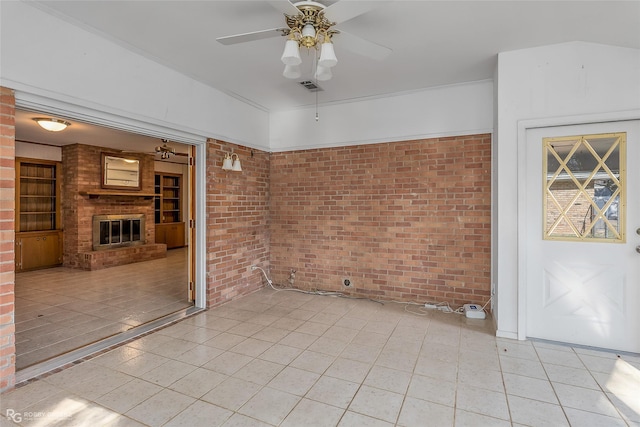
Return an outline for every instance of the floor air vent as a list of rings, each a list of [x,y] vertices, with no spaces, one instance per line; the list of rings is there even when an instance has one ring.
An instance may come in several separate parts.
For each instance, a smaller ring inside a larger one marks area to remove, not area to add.
[[[302,81],[298,83],[301,85],[311,92],[323,91],[323,89],[317,85],[312,81],[307,81]]]

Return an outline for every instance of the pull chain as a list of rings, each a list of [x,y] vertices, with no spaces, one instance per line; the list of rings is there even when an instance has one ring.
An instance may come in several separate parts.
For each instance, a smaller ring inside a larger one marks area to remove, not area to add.
[[[318,53],[316,50],[316,54],[314,57],[314,70],[315,68],[314,76],[314,82],[316,86],[315,95],[315,121],[317,122],[319,121],[318,106],[318,90],[317,69],[318,57]]]

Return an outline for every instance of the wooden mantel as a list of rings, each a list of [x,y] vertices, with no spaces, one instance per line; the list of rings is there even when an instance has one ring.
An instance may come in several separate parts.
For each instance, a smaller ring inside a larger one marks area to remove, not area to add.
[[[89,191],[79,191],[80,196],[87,196],[91,199],[94,199],[102,197],[131,197],[138,198],[151,199],[157,195],[155,193],[133,192],[95,190]]]

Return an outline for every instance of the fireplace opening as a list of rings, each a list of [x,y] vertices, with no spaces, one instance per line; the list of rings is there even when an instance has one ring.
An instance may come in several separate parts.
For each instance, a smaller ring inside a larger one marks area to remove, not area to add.
[[[129,215],[97,215],[93,216],[93,250],[100,250],[144,244],[145,219],[143,214],[133,214]]]

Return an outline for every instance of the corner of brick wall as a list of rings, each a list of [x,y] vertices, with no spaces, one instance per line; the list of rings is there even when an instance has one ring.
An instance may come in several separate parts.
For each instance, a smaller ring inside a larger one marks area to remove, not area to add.
[[[271,273],[275,283],[287,285],[291,268],[297,270],[294,285],[299,288],[337,291],[375,299],[426,302],[446,302],[456,307],[465,303],[485,303],[490,296],[491,135],[485,134],[278,153],[271,155],[270,189]],[[342,286],[342,278],[349,278],[353,285],[349,288]]]
[[[267,270],[269,259],[269,171],[270,155],[266,152],[216,140],[210,139],[207,143],[206,187],[207,191],[206,207],[207,305],[213,307],[263,288],[264,283],[258,271],[252,271],[250,267],[255,264]],[[220,169],[225,153],[236,152],[242,164],[242,172],[225,171]]]
[[[0,392],[14,387],[15,383],[15,296],[14,292],[15,278],[15,260],[14,256],[15,230],[15,98],[14,93],[11,89],[0,87],[0,249]]]

